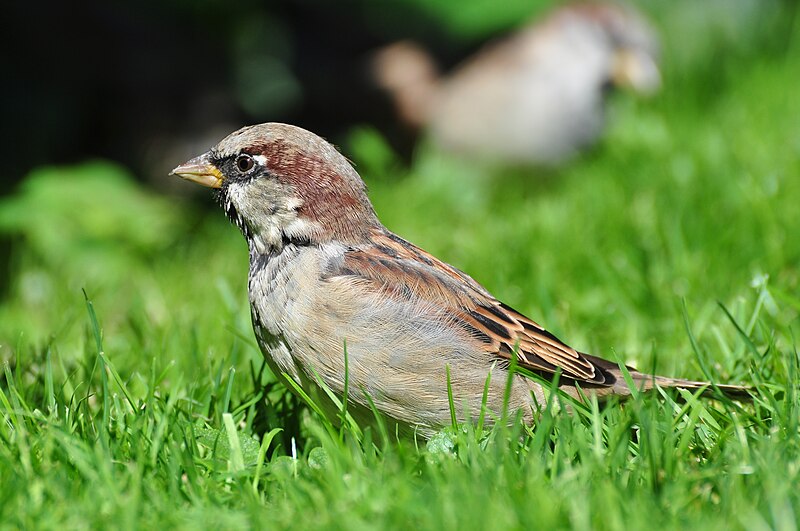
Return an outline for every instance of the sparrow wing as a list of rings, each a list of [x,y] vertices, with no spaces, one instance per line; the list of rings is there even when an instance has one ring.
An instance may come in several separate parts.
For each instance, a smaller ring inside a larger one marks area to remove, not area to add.
[[[532,320],[496,299],[471,277],[388,231],[376,231],[371,235],[371,245],[351,249],[327,271],[326,278],[348,277],[396,299],[404,299],[412,303],[422,302],[439,310],[453,324],[473,337],[485,352],[507,359],[516,354],[519,365],[533,371],[552,374],[561,369],[562,376],[576,381],[598,385],[612,385],[615,379],[602,364],[570,347]]]

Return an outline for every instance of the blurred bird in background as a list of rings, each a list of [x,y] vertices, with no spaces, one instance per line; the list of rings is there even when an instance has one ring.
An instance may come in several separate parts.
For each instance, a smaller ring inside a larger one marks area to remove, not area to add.
[[[558,165],[598,140],[604,128],[604,105],[608,88],[627,88],[644,95],[651,95],[660,88],[661,78],[658,66],[659,45],[656,34],[643,17],[629,7],[608,3],[579,3],[560,7],[541,20],[533,21],[506,38],[489,44],[448,75],[442,76],[428,53],[413,42],[403,41],[390,45],[376,53],[372,67],[376,83],[391,94],[399,119],[409,127],[425,131],[438,148],[464,157],[512,165]]]

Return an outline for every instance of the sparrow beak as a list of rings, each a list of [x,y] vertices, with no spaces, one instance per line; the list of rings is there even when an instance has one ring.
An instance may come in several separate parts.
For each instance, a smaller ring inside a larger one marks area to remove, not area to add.
[[[643,95],[651,95],[658,91],[661,85],[661,75],[655,60],[648,54],[640,50],[622,48],[615,53],[612,69],[612,80],[615,85],[629,88]]]
[[[170,171],[170,175],[177,175],[183,178],[211,188],[220,188],[224,178],[221,172],[211,161],[208,152],[194,158]]]

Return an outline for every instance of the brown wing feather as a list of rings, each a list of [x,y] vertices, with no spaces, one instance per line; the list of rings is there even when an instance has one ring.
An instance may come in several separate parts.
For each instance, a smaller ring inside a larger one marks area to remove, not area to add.
[[[447,264],[390,232],[376,230],[372,235],[371,246],[349,250],[345,255],[344,260],[335,270],[329,271],[329,276],[355,276],[373,283],[377,289],[384,290],[392,297],[409,298],[413,297],[441,307],[479,342],[482,349],[489,353],[509,360],[515,351],[520,366],[537,372],[554,373],[560,369],[563,377],[596,385],[611,385],[614,379],[607,371],[587,357],[562,342],[535,322],[494,298],[488,291],[466,274]]]

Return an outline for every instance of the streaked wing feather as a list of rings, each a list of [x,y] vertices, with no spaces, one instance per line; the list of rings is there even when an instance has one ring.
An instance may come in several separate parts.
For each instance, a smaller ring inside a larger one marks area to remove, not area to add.
[[[533,371],[551,373],[561,370],[562,376],[576,381],[600,385],[609,384],[607,371],[584,355],[565,344],[534,321],[499,301],[469,276],[390,232],[376,230],[372,235],[372,245],[352,249],[346,252],[342,263],[327,273],[328,277],[355,277],[371,282],[374,287],[392,297],[420,300],[441,308],[477,341],[480,348],[489,354],[510,360],[515,351],[520,366]]]

